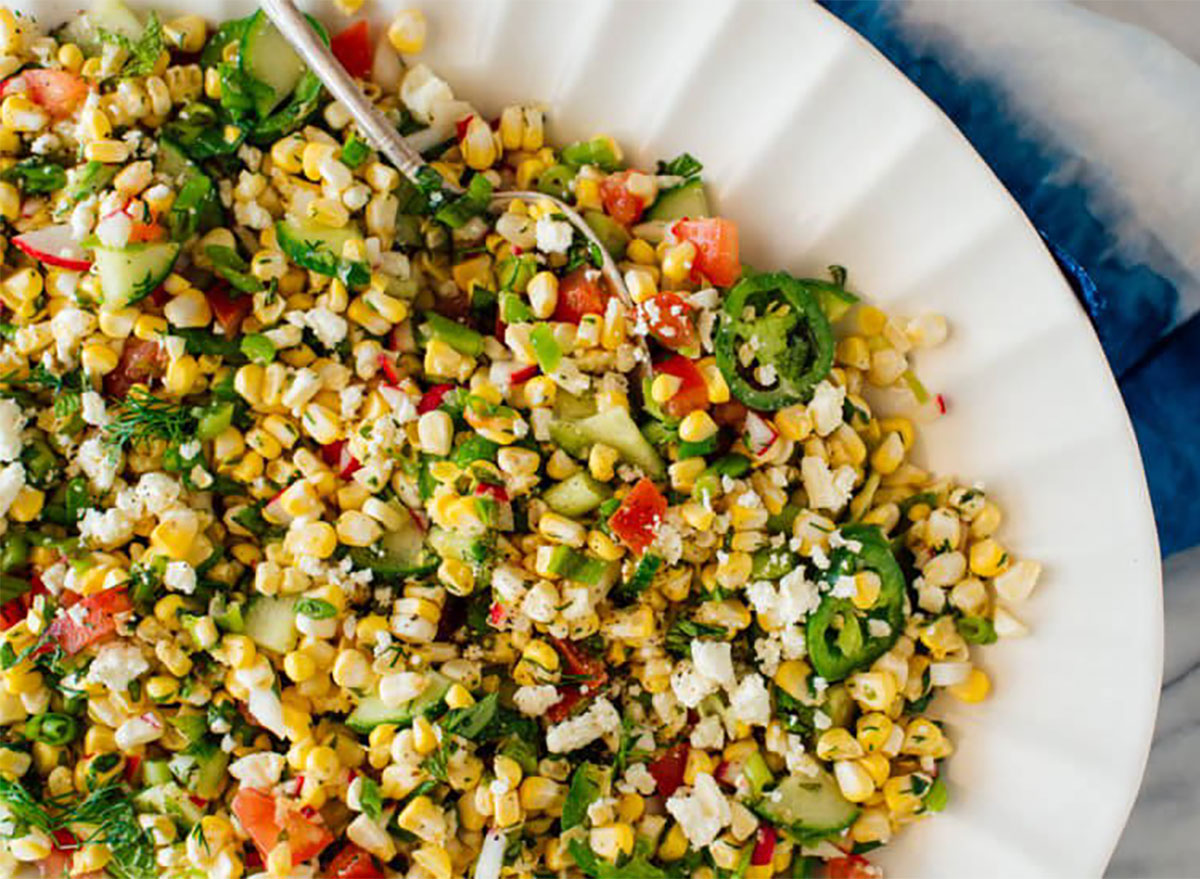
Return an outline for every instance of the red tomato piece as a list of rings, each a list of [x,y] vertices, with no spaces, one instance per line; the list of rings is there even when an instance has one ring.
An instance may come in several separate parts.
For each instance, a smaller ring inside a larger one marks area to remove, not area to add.
[[[448,384],[441,384],[430,387],[423,395],[416,408],[419,415],[437,409],[442,403],[445,397],[450,391],[454,389],[454,385]]]
[[[383,874],[370,854],[356,845],[348,842],[334,857],[328,866],[328,875],[333,879],[382,879]]]
[[[759,827],[751,859],[751,866],[765,866],[771,864],[775,853],[778,835],[774,827],[764,824]]]
[[[68,71],[48,69],[29,69],[6,80],[0,93],[6,97],[23,91],[30,99],[56,118],[68,117],[85,99],[89,91],[88,83],[79,76]]]
[[[883,873],[860,855],[851,855],[846,857],[831,859],[826,863],[826,876],[830,879],[879,879]]]
[[[369,78],[373,65],[373,54],[369,39],[368,24],[364,19],[351,25],[331,38],[330,47],[334,55],[351,76],[361,79]]]
[[[0,606],[0,631],[5,631],[26,618],[28,609],[25,594],[11,599]]]
[[[659,292],[645,302],[640,307],[646,318],[650,331],[661,344],[672,350],[695,349],[698,345],[698,333],[691,317],[692,307],[680,294],[669,292]]]
[[[633,172],[627,170],[607,176],[600,184],[600,194],[605,210],[614,220],[624,225],[630,225],[638,221],[646,207],[645,202],[638,196],[630,192],[627,187],[628,179]]]
[[[665,498],[649,478],[643,477],[622,501],[620,506],[609,519],[610,528],[626,546],[639,555],[654,541],[658,527],[666,512],[668,504]]]
[[[248,295],[242,295],[230,296],[228,284],[220,283],[207,292],[205,296],[217,320],[220,324],[226,336],[231,338],[237,335],[242,322],[252,309],[252,297]]]
[[[599,271],[587,268],[578,268],[564,277],[560,282],[558,290],[558,301],[552,317],[554,321],[578,324],[585,314],[604,314],[609,296],[601,286]]]
[[[681,382],[679,389],[663,407],[670,417],[681,418],[693,411],[705,409],[709,406],[708,389],[703,377],[693,360],[681,355],[676,355],[655,365],[654,372],[678,377]]]
[[[268,854],[278,841],[281,834],[286,832],[291,851],[293,865],[298,865],[320,854],[333,840],[332,835],[324,825],[304,815],[298,810],[285,807],[282,825],[277,814],[277,801],[272,795],[261,790],[242,787],[234,797],[231,808],[265,860]]]
[[[563,663],[569,674],[579,677],[579,684],[559,688],[560,698],[546,713],[552,723],[559,723],[572,713],[574,707],[599,690],[608,681],[608,674],[602,660],[591,656],[582,651],[570,640],[552,637],[552,643],[563,659]]]
[[[681,239],[690,241],[697,247],[697,255],[693,265],[693,274],[703,275],[713,284],[725,287],[731,286],[739,277],[741,271],[737,225],[732,221],[720,217],[678,221],[673,227],[675,235]]]
[[[68,612],[61,612],[53,621],[48,631],[49,636],[61,646],[66,653],[73,655],[85,647],[106,637],[115,631],[117,623],[115,617],[134,608],[125,587],[117,587],[93,594],[76,602],[82,613],[73,606]]]
[[[151,379],[162,375],[166,367],[166,353],[157,342],[130,338],[124,344],[116,368],[104,377],[104,389],[110,397],[124,398],[134,384],[148,383]]]
[[[660,757],[648,764],[648,771],[655,780],[659,796],[670,797],[683,783],[689,748],[688,742],[679,742],[671,747]]]

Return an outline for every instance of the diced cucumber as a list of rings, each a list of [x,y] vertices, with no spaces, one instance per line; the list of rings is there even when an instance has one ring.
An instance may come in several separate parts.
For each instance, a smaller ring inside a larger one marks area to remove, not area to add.
[[[595,396],[577,396],[559,388],[555,398],[553,409],[556,418],[572,421],[579,420],[595,414],[597,410]]]
[[[58,32],[60,43],[74,42],[87,56],[98,55],[103,51],[103,42],[100,35],[100,31],[108,31],[135,41],[140,36],[144,28],[142,21],[120,0],[96,0],[91,9],[82,15],[73,18]]]
[[[145,760],[142,765],[142,781],[143,785],[151,787],[172,782],[168,762],[164,760]]]
[[[424,536],[411,515],[405,510],[405,524],[399,529],[388,532],[372,547],[356,547],[351,549],[350,556],[355,566],[369,569],[380,577],[400,577],[426,573],[437,568],[438,560],[425,545]]]
[[[584,212],[583,218],[604,247],[615,260],[623,258],[627,247],[631,239],[629,232],[617,222],[601,211],[592,210]]]
[[[613,407],[574,424],[584,437],[592,443],[602,442],[614,448],[626,462],[642,469],[647,476],[657,479],[665,474],[665,466],[663,460],[643,435],[627,410],[620,407]]]
[[[436,672],[429,672],[424,690],[413,700],[397,708],[388,708],[377,693],[362,698],[346,720],[346,725],[357,733],[368,734],[377,726],[385,724],[400,726],[409,726],[416,717],[429,714],[441,704],[451,684],[450,679]]]
[[[270,88],[272,93],[258,98],[256,110],[261,117],[266,117],[277,106],[291,95],[307,69],[303,61],[292,48],[290,44],[276,29],[263,11],[259,10],[250,21],[242,35],[239,53],[239,61],[242,71]]]
[[[245,624],[245,633],[258,645],[282,654],[289,652],[294,648],[298,635],[295,625],[296,612],[294,599],[269,596],[259,596],[253,600],[246,615]]]
[[[117,310],[137,302],[154,291],[169,275],[180,252],[180,244],[171,242],[134,244],[119,250],[97,246],[92,253],[100,283],[105,309]]]
[[[204,814],[204,810],[190,799],[187,793],[177,784],[171,780],[140,791],[133,798],[133,805],[138,812],[143,813],[165,815],[172,818],[186,831],[199,822]]]
[[[488,561],[491,554],[491,546],[487,538],[458,533],[435,527],[430,532],[428,537],[430,545],[438,556],[444,559],[451,559],[475,565],[481,565]]]
[[[306,220],[279,220],[276,225],[277,239],[280,247],[292,262],[301,267],[325,275],[339,278],[349,286],[358,286],[366,283],[370,276],[369,269],[364,262],[344,259],[342,255],[346,243],[350,241],[361,241],[362,237],[357,228],[353,226],[334,228]]]
[[[612,569],[620,567],[617,562],[607,562],[566,546],[560,545],[554,547],[548,560],[547,567],[550,572],[570,581],[590,586],[594,586],[605,581],[615,581]]]
[[[548,428],[552,442],[573,457],[580,458],[584,457],[593,442],[579,429],[577,422],[568,420],[552,421]]]
[[[208,741],[194,745],[170,758],[168,765],[172,776],[190,793],[205,799],[215,799],[220,793],[224,782],[229,761],[229,755],[216,745]]]
[[[544,492],[542,498],[556,513],[573,518],[585,515],[600,506],[612,493],[608,487],[581,470],[553,486]]]
[[[837,833],[849,826],[858,815],[859,809],[842,795],[836,781],[830,773],[821,768],[814,777],[797,772],[784,779],[775,790],[765,793],[753,807],[758,814],[773,825],[786,831],[802,840],[811,840]]]
[[[647,220],[667,222],[685,218],[703,218],[711,215],[703,183],[700,179],[693,179],[660,195],[646,215]]]

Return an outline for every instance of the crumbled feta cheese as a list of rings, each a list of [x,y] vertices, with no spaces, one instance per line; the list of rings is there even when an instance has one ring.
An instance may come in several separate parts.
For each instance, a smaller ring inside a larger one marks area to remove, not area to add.
[[[812,398],[808,405],[807,410],[815,431],[819,436],[824,437],[833,432],[843,422],[843,406],[846,392],[844,388],[835,386],[825,379],[818,384],[814,390]]]
[[[693,729],[690,738],[690,743],[692,747],[700,749],[719,749],[724,747],[725,739],[725,731],[720,717],[716,715],[709,715],[701,720]]]
[[[723,686],[731,686],[734,682],[734,672],[731,653],[732,645],[727,642],[695,640],[691,645],[691,656],[697,672],[714,683]]]
[[[621,725],[621,717],[617,710],[607,698],[598,698],[583,714],[551,727],[546,734],[547,750],[552,753],[567,753],[583,747],[601,737],[618,730]]]
[[[831,472],[825,459],[814,456],[805,456],[801,462],[801,475],[810,508],[838,511],[848,502],[856,475],[852,467],[847,465],[839,468],[836,474]],[[849,471],[849,483],[848,485],[844,471]]]
[[[623,792],[635,792],[645,796],[653,794],[657,788],[657,783],[644,763],[634,763],[626,769],[623,780],[616,786]]]
[[[6,514],[25,484],[25,473],[23,465],[19,461],[6,465],[0,472],[0,518]]]
[[[186,594],[191,594],[195,591],[197,583],[196,573],[193,567],[185,561],[172,561],[167,564],[163,577],[164,585],[170,590]]]
[[[150,666],[139,647],[131,642],[101,645],[95,658],[88,668],[86,679],[88,683],[101,684],[113,692],[123,692],[138,677],[149,670]]]
[[[81,396],[81,414],[85,423],[92,426],[101,427],[107,425],[110,420],[106,410],[106,406],[103,397],[95,391],[86,391]]]
[[[93,509],[86,510],[79,523],[80,536],[89,542],[93,547],[109,549],[122,545],[133,538],[136,522],[120,509],[112,508],[104,511]]]
[[[432,121],[436,104],[452,101],[454,96],[450,86],[443,80],[436,76],[426,64],[417,64],[408,70],[400,87],[400,98],[406,107],[418,121],[428,124]]]
[[[537,221],[536,232],[537,248],[546,253],[566,253],[571,244],[573,232],[569,223],[547,217],[542,217]]]
[[[867,622],[868,632],[872,638],[887,638],[891,633],[892,629],[890,624],[884,620],[874,618],[870,618]]]
[[[770,696],[762,676],[757,674],[752,674],[745,677],[731,694],[731,709],[734,716],[740,721],[748,725],[766,726],[770,719]]]
[[[684,660],[677,665],[671,676],[671,688],[679,702],[687,708],[696,708],[704,698],[717,689],[715,682],[699,673],[691,662]]]
[[[102,218],[96,225],[95,229],[96,235],[101,244],[108,248],[123,249],[126,245],[132,232],[132,219],[123,212],[117,211]]]
[[[102,436],[96,435],[82,442],[77,451],[75,461],[80,469],[88,478],[94,489],[101,493],[106,492],[111,489],[123,463],[120,451],[105,442]]]
[[[754,646],[759,668],[762,673],[770,677],[774,676],[780,666],[782,657],[782,650],[780,642],[774,637],[756,639]]]
[[[182,493],[182,487],[176,479],[163,472],[150,472],[142,475],[135,489],[135,496],[147,514],[160,516],[176,505]],[[180,453],[183,454],[184,446],[180,446]]]
[[[666,808],[679,824],[693,848],[702,849],[712,844],[723,828],[729,825],[732,817],[730,804],[711,775],[707,773],[698,773],[691,789],[681,788],[667,801]]]
[[[22,450],[21,434],[26,420],[26,415],[15,400],[8,398],[0,398],[0,461],[14,461],[19,458]]]
[[[803,658],[806,654],[806,641],[803,627],[796,625],[792,625],[785,628],[780,637],[783,659],[788,660]]]
[[[552,685],[539,685],[537,686],[522,686],[515,691],[513,697],[515,705],[523,714],[534,717],[543,715],[550,707],[559,701],[560,697],[556,688]]]
[[[348,327],[347,320],[326,307],[317,307],[306,312],[306,321],[308,326],[326,348],[332,349],[346,338]]]
[[[267,789],[278,783],[282,775],[285,763],[284,755],[271,752],[260,752],[250,754],[232,762],[228,769],[230,774],[245,786],[254,788]]]

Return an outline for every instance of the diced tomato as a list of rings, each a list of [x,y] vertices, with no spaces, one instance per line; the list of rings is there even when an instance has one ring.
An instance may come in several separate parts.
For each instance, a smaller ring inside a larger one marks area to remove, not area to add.
[[[658,292],[640,306],[651,332],[661,344],[672,350],[695,349],[698,344],[698,333],[691,317],[692,307],[680,294],[670,292]]]
[[[547,712],[547,717],[554,723],[562,722],[571,713],[575,706],[598,691],[608,681],[608,674],[602,660],[591,656],[582,651],[571,641],[552,636],[552,643],[563,658],[563,663],[568,673],[576,677],[578,684],[559,688],[560,698]]]
[[[767,825],[762,825],[758,828],[755,844],[751,858],[751,865],[756,866],[765,866],[771,864],[775,853],[778,835],[774,827]]]
[[[846,857],[831,859],[826,863],[826,873],[827,879],[879,879],[883,873],[860,855],[851,855]]]
[[[89,91],[88,83],[79,76],[65,70],[45,69],[28,69],[6,80],[0,88],[0,97],[23,92],[33,101],[55,118],[63,118],[70,115],[86,97]]]
[[[453,384],[441,384],[432,386],[423,394],[418,404],[417,409],[418,414],[422,414],[437,409],[442,403],[446,395],[455,388]]]
[[[708,389],[703,377],[693,360],[681,355],[676,355],[655,365],[654,369],[655,373],[670,375],[679,378],[681,382],[680,387],[664,406],[666,413],[675,418],[682,418],[693,411],[707,408],[709,404]]]
[[[0,631],[5,631],[26,618],[28,609],[26,595],[22,594],[11,599],[0,606]]]
[[[737,226],[733,221],[721,218],[707,218],[691,220],[680,220],[673,227],[675,235],[681,239],[690,241],[697,247],[697,255],[693,265],[693,275],[704,275],[712,284],[725,287],[732,285],[739,278],[741,270]]]
[[[378,360],[378,364],[384,375],[385,382],[393,386],[397,386],[401,380],[401,376],[394,360],[384,353],[380,353]]]
[[[501,602],[493,602],[489,609],[488,618],[488,622],[492,627],[499,628],[507,621],[509,611]]]
[[[328,874],[331,879],[382,879],[383,873],[369,853],[349,841],[334,857],[328,866]]]
[[[658,794],[664,797],[669,797],[682,785],[688,756],[689,746],[687,742],[679,742],[671,747],[660,757],[648,764],[648,771],[656,782]]]
[[[593,269],[581,267],[566,275],[560,282],[558,290],[558,301],[552,317],[554,321],[578,324],[585,314],[604,314],[609,296],[601,285],[599,273]]]
[[[252,306],[252,297],[248,295],[230,296],[228,284],[219,283],[205,294],[208,302],[225,335],[230,338],[236,336],[245,317],[250,313]]]
[[[638,196],[629,191],[627,184],[632,171],[626,171],[608,175],[600,184],[600,195],[606,212],[619,223],[626,225],[636,223],[641,216],[646,206],[645,202]]]
[[[115,398],[124,398],[134,384],[148,383],[151,379],[162,375],[166,367],[166,354],[158,342],[131,338],[125,341],[116,367],[104,377],[104,387],[107,394]]]
[[[625,545],[639,555],[654,541],[658,527],[666,513],[667,501],[651,480],[643,477],[622,501],[620,506],[609,519],[609,527]]]
[[[361,20],[351,25],[330,39],[330,48],[334,55],[351,76],[361,79],[369,78],[373,65],[373,52],[370,44],[367,20]]]
[[[82,612],[72,607],[69,612],[61,612],[54,620],[48,630],[49,637],[57,642],[66,653],[73,655],[85,647],[106,637],[115,631],[117,623],[115,617],[134,608],[125,587],[118,587],[99,592],[82,599],[77,603]]]
[[[242,787],[232,801],[232,810],[264,858],[277,843],[281,834],[286,833],[292,856],[292,865],[298,865],[320,854],[333,840],[333,836],[324,825],[304,815],[298,810],[284,806],[282,823],[277,813],[279,805],[271,794],[259,789]]]

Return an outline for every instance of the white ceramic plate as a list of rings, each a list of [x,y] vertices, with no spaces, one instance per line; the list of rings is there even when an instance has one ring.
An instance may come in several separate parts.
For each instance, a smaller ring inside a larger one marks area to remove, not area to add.
[[[1161,671],[1160,557],[1134,435],[1094,334],[1039,238],[1011,198],[948,120],[865,42],[818,7],[795,2],[566,2],[562,0],[427,0],[430,37],[426,59],[466,98],[489,112],[515,100],[540,99],[549,106],[558,139],[608,132],[618,137],[641,165],[688,150],[701,159],[722,213],[739,221],[747,261],[810,275],[835,262],[850,268],[851,287],[896,310],[942,310],[954,326],[950,343],[920,360],[921,377],[949,400],[950,415],[924,430],[923,458],[941,472],[983,482],[1007,512],[1002,540],[1047,566],[1039,590],[1023,611],[1033,636],[982,651],[995,682],[994,699],[968,710],[945,706],[959,750],[950,763],[951,808],[908,830],[880,859],[892,876],[954,876],[1101,875],[1138,789],[1153,725]],[[34,0],[24,6],[44,19],[63,20],[80,1]],[[187,6],[214,19],[247,13],[252,4],[232,0]],[[370,0],[376,23],[410,0]],[[337,26],[339,18],[327,5],[313,10]]]

